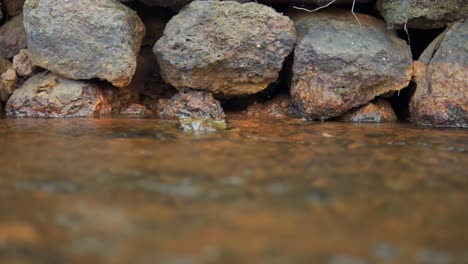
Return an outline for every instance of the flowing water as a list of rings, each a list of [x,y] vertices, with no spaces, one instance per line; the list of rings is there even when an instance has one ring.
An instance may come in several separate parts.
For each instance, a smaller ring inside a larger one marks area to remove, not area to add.
[[[213,133],[193,134],[180,132],[174,122],[145,119],[80,119],[58,120],[34,119],[0,119],[0,263],[123,263],[151,263],[174,264],[210,263],[313,263],[348,264],[375,263],[468,263],[468,130],[417,128],[407,124],[383,124],[305,123],[298,120],[277,122],[246,120],[238,116],[230,116],[227,130]]]

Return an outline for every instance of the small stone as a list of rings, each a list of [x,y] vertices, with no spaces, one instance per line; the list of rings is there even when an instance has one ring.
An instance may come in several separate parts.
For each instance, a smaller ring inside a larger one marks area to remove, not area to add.
[[[166,119],[201,119],[205,118],[219,121],[224,120],[225,116],[224,112],[219,101],[216,100],[211,93],[204,91],[200,91],[185,89],[174,95],[170,100],[166,99],[160,100],[158,112],[161,118]]]
[[[122,111],[121,112],[122,115],[139,116],[151,116],[153,113],[148,109],[144,106],[139,104],[132,104],[126,108]]]
[[[226,122],[223,120],[215,120],[211,118],[184,118],[179,120],[180,129],[186,132],[212,132],[220,130],[225,130],[227,127]]]
[[[393,122],[397,120],[397,117],[390,103],[383,99],[379,99],[374,103],[370,103],[366,105],[349,111],[341,117],[341,121],[349,122],[366,123],[374,123]]]
[[[247,116],[257,118],[272,119],[285,119],[292,115],[292,104],[290,98],[290,96],[286,95],[279,95],[268,101],[264,103],[260,103],[256,102],[248,107],[247,112]]]
[[[0,80],[1,78],[0,89],[0,101],[4,102],[8,100],[9,97],[13,92],[16,87],[18,81],[18,77],[15,70],[14,70],[10,68],[3,73],[1,75]]]
[[[16,70],[17,74],[20,76],[28,78],[29,77],[33,76],[39,69],[33,63],[30,58],[30,54],[28,53],[27,49],[22,49],[13,59],[13,69]]]

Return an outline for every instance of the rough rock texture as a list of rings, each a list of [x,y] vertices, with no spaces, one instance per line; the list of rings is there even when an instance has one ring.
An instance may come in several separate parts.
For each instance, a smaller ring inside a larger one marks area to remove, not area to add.
[[[30,77],[34,75],[39,69],[39,68],[34,65],[30,58],[30,55],[27,49],[22,49],[13,59],[13,68],[17,73],[19,76],[24,77]]]
[[[242,4],[235,2],[196,1],[186,7],[168,23],[163,36],[155,45],[154,51],[157,56],[163,78],[177,89],[186,88],[201,89],[224,95],[244,95],[256,93],[264,89],[272,82],[276,80],[285,58],[292,51],[295,41],[295,32],[293,23],[289,18],[278,13],[269,7],[255,3]]]
[[[185,89],[174,95],[170,100],[164,99],[160,100],[159,105],[159,114],[161,118],[168,119],[177,119],[200,118],[206,118],[216,120],[224,120],[225,116],[224,112],[219,101],[216,100],[211,93],[203,91],[197,91]]]
[[[20,87],[16,89],[8,101],[6,107],[6,114],[10,116],[27,117],[91,117],[97,115],[110,113],[113,109],[112,101],[113,97],[113,92],[108,89],[102,89],[93,84],[80,81],[69,80],[51,73],[43,72],[32,77]]]
[[[464,18],[468,18],[468,0],[379,0],[378,7],[382,15],[389,25],[398,28],[403,28],[405,24],[410,28],[427,29],[444,27],[448,23],[456,21]]]
[[[363,122],[369,123],[373,123],[392,122],[397,120],[397,117],[390,103],[382,99],[378,99],[376,103],[370,103],[364,106],[353,109],[344,114],[340,119],[341,121],[350,122],[365,123]]]
[[[415,64],[415,79],[417,83],[417,88],[410,104],[410,111],[413,122],[419,125],[442,127],[468,127],[468,19],[454,24],[428,47]]]
[[[0,49],[1,55],[5,58],[11,58],[17,54],[22,49],[26,48],[27,44],[26,43],[26,34],[23,25],[23,14],[13,17],[13,18],[4,24],[0,29]]]
[[[13,92],[16,87],[18,81],[18,77],[16,73],[13,69],[9,68],[5,72],[1,74],[0,79],[0,101],[3,102],[7,101],[10,96]]]
[[[314,13],[296,12],[292,14],[295,21],[298,34],[298,42],[295,49],[292,71],[291,93],[293,102],[301,115],[306,118],[324,120],[341,115],[347,111],[360,105],[366,104],[379,95],[399,90],[408,86],[412,73],[412,58],[409,46],[392,31],[388,30],[385,23],[373,17],[362,15],[358,15],[363,30],[350,12],[343,10],[330,10]]]
[[[3,0],[2,3],[7,15],[11,17],[15,16],[21,13],[22,11],[25,0]]]
[[[289,95],[279,95],[268,101],[264,103],[260,103],[256,102],[248,107],[247,111],[247,115],[250,117],[265,119],[284,119],[289,117],[292,113],[292,104]]]
[[[27,33],[28,49],[34,64],[70,79],[87,79],[98,78],[106,80],[119,87],[123,87],[129,84],[136,69],[136,60],[145,31],[142,21],[133,10],[114,0],[86,0],[74,1],[52,0],[26,0],[24,8],[24,25]]]

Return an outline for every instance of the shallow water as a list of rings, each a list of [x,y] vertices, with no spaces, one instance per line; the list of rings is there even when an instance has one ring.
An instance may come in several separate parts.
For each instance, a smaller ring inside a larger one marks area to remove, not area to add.
[[[225,132],[191,134],[178,131],[174,122],[145,119],[76,119],[67,120],[0,119],[0,263],[152,263],[175,264],[208,263],[320,263],[343,264],[378,263],[468,263],[468,130],[418,128],[405,124],[382,124],[304,123],[300,121],[274,122],[245,120],[233,115]]]

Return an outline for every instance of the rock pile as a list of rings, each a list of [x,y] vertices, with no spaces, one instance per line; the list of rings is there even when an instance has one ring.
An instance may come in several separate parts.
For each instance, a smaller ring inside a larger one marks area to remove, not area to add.
[[[245,109],[248,116],[256,118],[283,118],[299,117],[310,120],[339,120],[357,122],[395,121],[396,117],[391,105],[383,99],[411,85],[415,89],[409,104],[411,121],[417,125],[441,127],[468,127],[468,22],[468,0],[438,1],[354,0],[176,0],[86,0],[74,1],[52,0],[2,0],[0,35],[0,108],[5,108],[6,115],[21,117],[77,117],[110,114],[157,116],[163,118],[224,120],[225,116],[221,102],[269,93],[270,101],[264,100]],[[409,44],[418,45],[419,39],[402,40],[411,30],[436,29],[440,31],[444,30],[433,42],[415,62]],[[350,11],[352,6],[357,10],[377,10],[383,19],[377,17],[373,11],[362,14]],[[276,96],[289,90],[290,96]],[[191,122],[191,130],[199,126]]]

